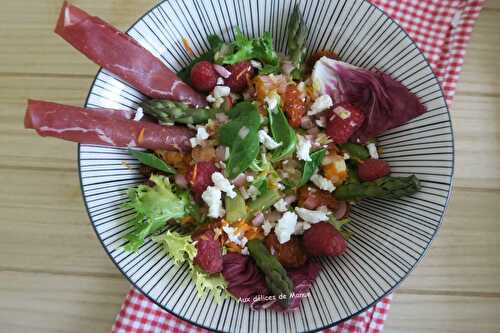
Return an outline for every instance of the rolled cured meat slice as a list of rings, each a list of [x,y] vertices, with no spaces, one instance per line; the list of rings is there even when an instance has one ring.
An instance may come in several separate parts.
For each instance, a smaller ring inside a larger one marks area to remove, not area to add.
[[[193,106],[202,107],[207,105],[206,99],[181,80],[159,59],[143,47],[131,37],[97,17],[92,16],[77,7],[65,2],[61,10],[55,31],[59,35],[91,60],[129,83],[147,96],[158,99],[166,99],[185,102]]]
[[[130,120],[132,112],[119,110],[101,109],[88,109],[42,101],[29,100],[24,122],[25,128],[35,129],[39,135],[59,138],[84,144],[91,144],[121,147],[140,147],[150,149],[156,149],[189,151],[191,147],[189,139],[194,135],[193,131],[186,127],[166,126],[148,122]]]

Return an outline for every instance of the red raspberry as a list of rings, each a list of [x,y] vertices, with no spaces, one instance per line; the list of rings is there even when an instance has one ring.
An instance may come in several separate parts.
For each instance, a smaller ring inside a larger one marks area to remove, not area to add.
[[[364,114],[358,109],[351,105],[347,104],[343,104],[337,106],[331,111],[329,119],[326,130],[327,135],[332,139],[334,143],[339,144],[345,144],[348,140],[354,133],[362,124],[365,118]]]
[[[201,92],[210,92],[215,87],[217,83],[217,79],[219,76],[215,70],[212,63],[208,61],[200,61],[192,67],[190,76],[191,78],[191,85],[197,90]]]
[[[197,254],[193,261],[199,266],[206,272],[210,274],[221,272],[223,267],[223,262],[221,246],[219,242],[214,239],[215,233],[211,230],[207,230],[207,231],[193,238],[193,240],[197,241],[196,245],[197,249]]]
[[[390,172],[390,167],[388,163],[383,160],[373,159],[369,159],[361,162],[358,166],[358,176],[361,181],[372,181],[382,177],[387,176]]]
[[[303,236],[303,243],[306,250],[311,256],[337,256],[342,254],[347,249],[347,243],[340,233],[336,230],[334,226],[326,222],[320,222],[322,223],[313,224],[310,229],[306,230]]]
[[[226,86],[230,87],[231,91],[235,93],[239,93],[244,91],[248,87],[248,83],[254,75],[254,70],[249,61],[243,61],[232,65],[225,65],[226,69],[231,72],[231,75],[224,81]]]
[[[208,186],[214,185],[211,176],[211,175],[218,170],[214,163],[207,161],[201,161],[190,167],[186,175],[186,179],[187,179],[195,198],[199,201],[201,200],[201,196]]]

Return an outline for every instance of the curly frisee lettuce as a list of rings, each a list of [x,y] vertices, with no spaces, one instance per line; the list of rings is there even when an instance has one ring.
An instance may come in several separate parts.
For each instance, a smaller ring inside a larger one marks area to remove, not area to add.
[[[183,235],[169,230],[164,234],[151,238],[156,242],[161,244],[164,250],[173,260],[175,264],[179,266],[186,262],[190,270],[192,279],[195,283],[199,298],[207,294],[211,294],[217,303],[228,296],[226,289],[227,289],[227,283],[224,279],[221,274],[211,275],[205,272],[193,263],[197,253],[196,242],[192,240],[191,235]]]
[[[179,219],[187,215],[187,202],[180,197],[174,190],[167,177],[152,175],[150,181],[154,183],[154,186],[142,185],[129,189],[128,196],[130,201],[124,204],[124,208],[131,208],[136,212],[130,223],[136,226],[135,230],[128,234],[125,238],[128,242],[124,247],[126,251],[135,251],[144,244],[145,238],[161,230],[169,220]]]

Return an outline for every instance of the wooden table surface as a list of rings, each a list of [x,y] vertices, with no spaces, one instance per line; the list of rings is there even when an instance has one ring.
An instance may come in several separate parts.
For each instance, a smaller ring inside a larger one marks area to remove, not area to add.
[[[52,32],[62,0],[3,0],[0,15],[0,179],[2,188],[0,192],[0,332],[108,332],[129,286],[105,254],[91,228],[81,197],[76,164],[76,144],[50,139],[43,139],[22,128],[26,98],[43,99],[81,106],[97,68]],[[476,27],[466,58],[466,63],[451,112],[456,136],[456,172],[454,192],[443,226],[428,255],[396,292],[385,332],[500,332],[500,45],[500,0],[487,2]],[[152,0],[80,0],[73,2],[123,29],[154,4]]]

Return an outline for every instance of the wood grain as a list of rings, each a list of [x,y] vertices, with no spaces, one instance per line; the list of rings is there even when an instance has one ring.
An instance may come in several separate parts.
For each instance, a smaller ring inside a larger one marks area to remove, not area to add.
[[[22,127],[26,98],[43,99],[82,106],[97,67],[51,32],[61,4],[60,0],[4,1],[0,15],[0,141],[0,179],[2,186],[0,193],[0,209],[2,213],[0,252],[0,314],[1,332],[108,332],[129,285],[105,254],[90,226],[81,197],[76,166],[76,144],[41,138]],[[428,255],[396,293],[385,332],[500,332],[500,244],[500,225],[497,220],[500,214],[500,64],[498,57],[500,46],[500,0],[488,0],[476,26],[466,58],[462,77],[452,109],[456,143],[456,172],[454,193],[443,226]],[[156,1],[149,0],[119,1],[78,0],[74,3],[124,30]]]

